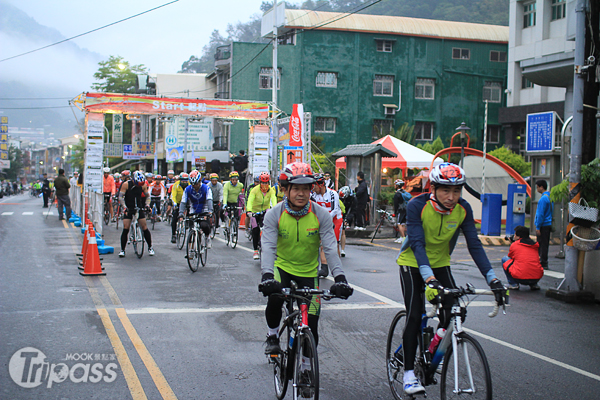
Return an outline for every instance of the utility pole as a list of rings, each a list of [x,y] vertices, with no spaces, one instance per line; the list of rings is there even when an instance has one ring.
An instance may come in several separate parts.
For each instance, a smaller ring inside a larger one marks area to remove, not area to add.
[[[272,108],[271,121],[275,121],[274,119],[277,108],[277,102],[278,64],[277,65],[278,57],[277,53],[278,49],[278,31],[277,12],[278,0],[274,0],[273,13],[273,40],[272,71],[273,75],[272,82]],[[277,174],[279,149],[278,150],[279,143],[278,134],[275,123],[271,123],[271,127],[273,134],[273,142],[274,152],[271,152],[272,158],[271,168],[273,177]]]
[[[155,134],[154,155],[154,174],[158,174],[158,168],[157,149],[158,142],[159,128],[159,117],[160,116],[156,115],[155,120]]]
[[[184,141],[184,148],[183,150],[184,154],[184,159],[183,172],[187,173],[187,141],[189,126],[189,120],[186,116],[185,120],[185,124]]]
[[[576,18],[576,26],[574,64],[573,111],[570,165],[569,184],[570,192],[569,196],[571,202],[578,203],[580,199],[581,185],[582,149],[583,129],[584,73],[585,47],[586,0],[577,0],[575,8]],[[579,258],[579,250],[568,244],[565,248],[565,277],[557,289],[554,294],[560,293],[559,297],[563,297],[570,293],[572,295],[578,292],[581,293],[581,284],[577,281]],[[567,230],[573,225],[570,223]]]

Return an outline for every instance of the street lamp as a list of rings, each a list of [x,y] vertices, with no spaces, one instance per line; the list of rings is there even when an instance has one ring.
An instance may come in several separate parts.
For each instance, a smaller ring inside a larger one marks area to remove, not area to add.
[[[465,137],[471,129],[465,125],[467,124],[463,121],[460,126],[456,128],[456,131],[460,133],[461,151],[461,157],[460,164],[461,168],[463,167],[464,155],[464,141]]]

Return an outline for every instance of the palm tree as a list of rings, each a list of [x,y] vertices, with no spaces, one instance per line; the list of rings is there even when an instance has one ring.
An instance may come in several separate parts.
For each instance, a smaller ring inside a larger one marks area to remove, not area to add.
[[[399,127],[393,135],[395,137],[403,141],[412,145],[416,144],[415,143],[414,125],[412,126],[411,126],[406,122]]]

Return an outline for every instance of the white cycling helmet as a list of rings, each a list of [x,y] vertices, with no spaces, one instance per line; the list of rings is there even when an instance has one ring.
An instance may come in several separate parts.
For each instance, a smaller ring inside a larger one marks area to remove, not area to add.
[[[464,170],[459,166],[452,163],[446,162],[438,165],[433,168],[429,175],[429,179],[432,185],[447,186],[463,186],[466,182],[466,176]]]
[[[104,173],[110,173],[110,171],[111,171],[109,167],[104,167],[103,170]]]

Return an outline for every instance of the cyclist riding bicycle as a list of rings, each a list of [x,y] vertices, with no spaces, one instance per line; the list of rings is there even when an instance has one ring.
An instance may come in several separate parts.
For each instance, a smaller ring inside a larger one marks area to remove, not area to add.
[[[336,191],[331,189],[326,186],[326,180],[323,174],[318,173],[314,175],[315,181],[311,195],[311,200],[327,210],[333,219],[334,231],[338,245],[341,238],[341,229],[343,221],[342,214],[339,204],[339,197]],[[321,278],[327,277],[329,272],[326,258],[322,250],[320,251],[321,265],[318,276]],[[338,256],[339,254],[339,244],[338,246]]]
[[[223,185],[223,209],[228,208],[234,210],[236,210],[232,212],[237,212],[238,200],[240,193],[242,193],[244,186],[239,180],[239,175],[237,171],[233,171],[229,174],[230,180]],[[231,215],[228,216],[231,217]]]
[[[151,200],[150,205],[151,210],[153,206],[156,205],[157,213],[157,218],[160,222],[161,208],[161,204],[165,197],[166,191],[162,181],[162,175],[156,175],[153,182],[150,182],[149,188]]]
[[[116,188],[114,178],[110,174],[110,167],[106,167],[102,169],[104,174],[103,179],[103,186],[104,204],[105,208],[108,207],[110,212],[111,220],[114,220],[114,211],[112,205],[112,198],[116,192]]]
[[[480,271],[495,294],[498,304],[503,304],[503,285],[494,272],[478,237],[471,207],[460,195],[466,179],[464,170],[453,163],[442,163],[435,167],[429,175],[431,186],[431,193],[425,193],[413,198],[407,205],[407,236],[396,262],[400,267],[400,277],[407,313],[407,321],[403,336],[404,366],[404,391],[409,395],[424,393],[425,389],[414,373],[414,364],[423,307],[422,293],[424,286],[426,299],[433,303],[441,303],[439,328],[446,329],[450,322],[452,298],[441,299],[440,294],[443,288],[457,288],[450,269],[450,258],[461,229],[466,240],[469,251]]]
[[[172,208],[173,208],[172,214],[173,216],[171,223],[172,235],[171,239],[171,243],[176,243],[176,234],[179,211],[179,205],[181,202],[185,188],[188,186],[188,181],[189,177],[187,173],[182,173],[179,180],[174,183],[171,187],[171,200],[173,204]]]
[[[212,192],[213,204],[213,211],[215,215],[216,226],[219,227],[221,219],[221,206],[223,203],[223,186],[218,180],[219,176],[215,173],[210,173],[210,184],[209,186]]]
[[[274,188],[270,186],[270,174],[267,172],[262,172],[259,177],[259,184],[253,188],[248,196],[247,209],[247,219],[254,218],[252,229],[253,250],[254,248],[253,259],[255,260],[259,260],[258,247],[260,239],[260,231],[263,224],[264,213],[269,209],[275,206],[277,202]],[[259,215],[252,216],[256,213],[262,213]]]
[[[138,222],[143,232],[146,241],[148,245],[148,254],[153,257],[155,253],[152,244],[152,240],[150,231],[147,226],[146,219],[146,208],[148,207],[150,198],[144,174],[140,171],[135,171],[131,180],[126,181],[121,185],[120,194],[120,199],[121,205],[124,210],[123,225],[123,229],[121,237],[121,251],[118,257],[125,257],[125,248],[127,244],[129,229],[134,215],[136,211],[136,207],[139,208],[138,215]],[[145,194],[145,199],[142,198],[142,194]]]
[[[395,217],[396,215],[396,223],[400,236],[394,241],[397,243],[401,243],[405,240],[406,234],[406,208],[408,203],[412,197],[412,195],[403,189],[404,185],[404,181],[398,178],[395,182],[396,191],[393,198],[394,212]]]
[[[202,182],[202,178],[198,171],[191,171],[189,179],[190,184],[184,190],[179,209],[179,220],[183,220],[186,213],[191,215],[198,214],[209,214],[213,212],[212,192],[208,186]],[[200,221],[200,227],[207,238],[207,247],[209,250],[212,246],[212,242],[210,236],[210,226],[208,221]],[[190,221],[190,228],[192,228],[192,221]]]
[[[248,197],[253,188],[260,185],[259,184],[260,182],[259,175],[254,175],[253,180],[253,184],[249,185],[244,192],[245,199],[245,203],[247,206],[248,202]],[[245,220],[245,224],[246,236],[247,234],[249,240],[251,240],[251,236],[250,221],[251,218],[246,218]]]
[[[280,176],[280,183],[286,194],[286,198],[267,213],[264,220],[261,267],[262,279],[258,289],[265,296],[269,296],[265,312],[268,329],[265,354],[276,354],[281,351],[278,338],[278,328],[281,320],[283,299],[270,294],[280,293],[283,287],[289,287],[292,280],[301,288],[307,287],[315,289],[319,287],[318,270],[319,248],[321,244],[330,263],[335,282],[329,290],[336,296],[348,298],[354,290],[349,286],[341,266],[341,262],[336,250],[336,243],[331,216],[327,211],[310,200],[310,190],[315,181],[309,164],[299,162],[286,165]],[[318,345],[318,320],[320,312],[320,299],[313,295],[309,307],[308,324]]]

